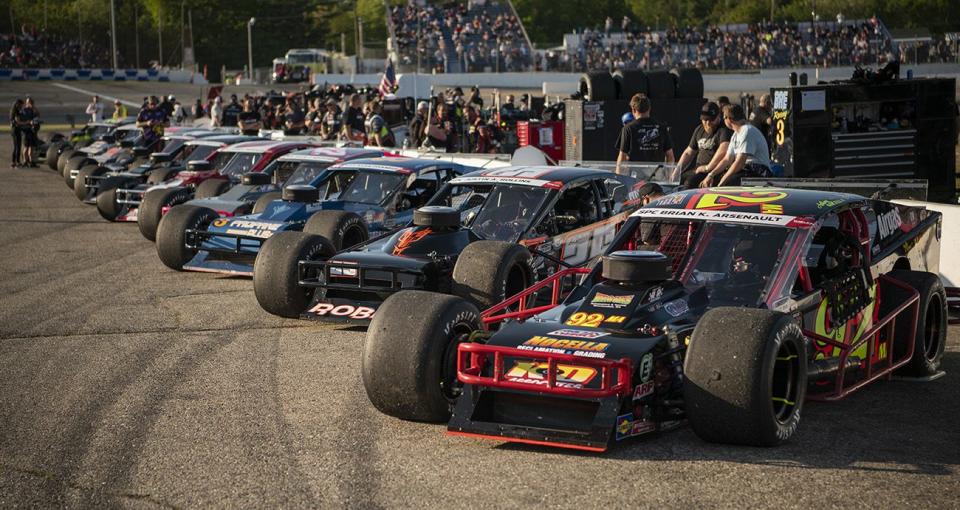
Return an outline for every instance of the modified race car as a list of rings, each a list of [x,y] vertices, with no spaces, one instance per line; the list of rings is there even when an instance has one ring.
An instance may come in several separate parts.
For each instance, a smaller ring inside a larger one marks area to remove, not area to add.
[[[279,245],[270,243],[271,237],[292,233],[297,239],[303,231],[311,239],[321,239],[315,246],[329,255],[367,240],[372,232],[375,236],[409,223],[414,209],[428,200],[443,183],[470,169],[450,162],[389,157],[349,160],[317,172],[305,168],[302,184],[290,182],[283,188],[282,199],[271,201],[260,213],[221,219],[213,209],[198,207],[174,209],[169,219],[165,218],[158,236],[158,254],[166,266],[176,269],[246,275],[255,274],[254,261],[260,267],[271,262],[259,262],[262,246],[280,246],[268,252],[267,260],[275,250],[286,251],[283,239],[292,239],[283,235]],[[277,268],[267,267],[268,277],[276,274]]]
[[[419,289],[458,294],[485,308],[561,268],[591,263],[601,255],[639,200],[629,197],[638,181],[606,171],[581,168],[514,166],[480,171],[454,179],[413,216],[413,225],[333,256],[319,248],[326,240],[301,233],[286,234],[268,242],[258,257],[254,278],[255,293],[262,308],[279,316],[368,323],[383,300],[401,289]]]
[[[595,269],[566,269],[483,312],[463,298],[419,291],[401,291],[385,300],[369,326],[362,359],[362,377],[369,400],[382,412],[406,420],[447,421],[449,434],[602,452],[620,440],[689,425],[698,436],[709,442],[770,446],[789,440],[799,425],[805,400],[834,401],[892,374],[937,379],[947,331],[947,299],[938,275],[941,213],[848,194],[772,188],[719,188],[682,191],[657,199],[632,215]],[[562,280],[584,278],[567,296],[559,291]],[[552,302],[533,307],[532,296],[546,292]]]

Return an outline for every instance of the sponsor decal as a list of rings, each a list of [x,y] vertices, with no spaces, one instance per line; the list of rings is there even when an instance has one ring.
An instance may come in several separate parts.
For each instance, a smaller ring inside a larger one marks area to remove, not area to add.
[[[654,366],[652,353],[646,353],[641,360],[639,366],[638,373],[641,381],[644,382],[650,381],[652,377],[653,373],[653,366]]]
[[[594,339],[609,335],[609,333],[594,331],[590,331],[571,329],[559,329],[561,330],[552,331],[546,334],[561,337],[566,337],[580,339]]]
[[[841,204],[845,201],[837,199],[833,200],[828,200],[824,199],[826,200],[821,200],[817,202],[818,209],[831,208]]]
[[[257,230],[263,230],[274,231],[280,228],[283,225],[279,223],[262,222],[245,220],[235,220],[230,221],[229,226],[235,228]]]
[[[615,316],[609,316],[603,321],[605,322],[616,323],[621,323],[625,322],[626,318],[625,316],[613,315]]]
[[[878,232],[881,239],[883,239],[898,232],[902,224],[898,209],[896,208],[891,209],[891,210],[877,216]]]
[[[625,438],[642,434],[655,430],[656,423],[634,419],[633,413],[618,416],[616,424],[616,435],[615,439],[619,441]]]
[[[561,339],[545,336],[535,336],[525,342],[521,345],[530,346],[547,347],[560,349],[590,351],[599,352],[605,351],[609,347],[609,343],[596,342],[568,339]]]
[[[684,194],[670,194],[657,199],[650,202],[650,205],[655,206],[660,206],[679,205],[683,203],[684,198]]]
[[[647,294],[644,300],[644,303],[648,303],[659,300],[662,297],[663,291],[662,287],[657,286],[650,289]]]
[[[393,255],[400,255],[412,245],[421,240],[433,231],[429,228],[425,228],[421,230],[409,229],[404,232],[400,237],[392,252]]]
[[[614,323],[622,323],[626,321],[626,316],[615,315],[613,316],[606,316],[600,313],[596,313],[576,312],[569,317],[565,323],[567,325],[585,327],[595,328],[599,327],[601,323],[605,322]]]
[[[633,396],[633,400],[638,400],[650,395],[654,394],[655,385],[655,381],[650,381],[643,383],[636,386]]]
[[[230,220],[224,218],[220,218],[213,221],[212,225],[215,227],[223,227],[228,224]]]
[[[504,168],[485,172],[481,175],[488,177],[508,177],[530,179],[536,179],[542,177],[551,171],[543,168]]]
[[[773,110],[789,110],[789,96],[787,90],[775,90],[773,100]]]
[[[546,386],[548,382],[548,363],[536,361],[518,361],[504,376],[510,381]],[[556,386],[572,388],[581,388],[592,380],[598,374],[595,368],[571,365],[560,364],[556,365]]]
[[[635,296],[630,294],[626,295],[614,295],[597,292],[592,299],[590,303],[592,306],[600,308],[622,308],[628,306],[632,303]]]
[[[664,310],[672,316],[677,317],[686,313],[689,311],[689,306],[687,302],[682,299],[678,299],[664,304]]]
[[[796,217],[773,214],[764,214],[718,210],[665,209],[661,208],[641,208],[631,215],[647,218],[655,218],[705,220],[722,221],[732,223],[778,226],[788,226]]]
[[[320,303],[309,310],[309,313],[313,313],[317,315],[355,319],[371,319],[375,312],[373,308],[363,306],[343,305],[336,305],[329,303]]]
[[[764,205],[777,202],[787,197],[787,193],[776,191],[741,191],[743,192],[717,193],[706,193],[700,196],[694,208],[696,209],[719,210],[723,210],[732,207],[748,207],[760,205],[761,213],[768,214],[782,214],[782,205],[779,213],[764,211]]]

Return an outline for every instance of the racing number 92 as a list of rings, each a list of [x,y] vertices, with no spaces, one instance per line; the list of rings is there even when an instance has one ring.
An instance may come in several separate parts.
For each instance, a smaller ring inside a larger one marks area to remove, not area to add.
[[[594,313],[576,312],[567,320],[565,324],[575,326],[579,326],[595,328],[599,326],[604,319],[604,315],[599,313]]]

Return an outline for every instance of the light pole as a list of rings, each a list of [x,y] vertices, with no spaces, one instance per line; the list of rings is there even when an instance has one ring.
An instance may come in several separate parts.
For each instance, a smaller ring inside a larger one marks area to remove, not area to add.
[[[111,42],[112,58],[113,68],[117,70],[118,64],[117,58],[116,35],[115,5],[114,0],[111,0],[110,4],[111,24]]]
[[[248,67],[249,79],[252,84],[253,81],[253,66],[252,43],[252,27],[255,23],[255,17],[251,17],[247,23],[248,33]]]

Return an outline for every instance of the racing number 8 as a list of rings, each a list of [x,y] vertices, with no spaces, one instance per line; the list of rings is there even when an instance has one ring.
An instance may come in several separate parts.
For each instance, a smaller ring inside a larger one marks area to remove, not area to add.
[[[781,146],[784,142],[785,138],[785,121],[782,119],[778,119],[776,123],[776,144]]]
[[[597,313],[588,314],[584,312],[576,312],[566,322],[567,325],[579,326],[595,328],[599,326],[604,319],[604,315]]]

